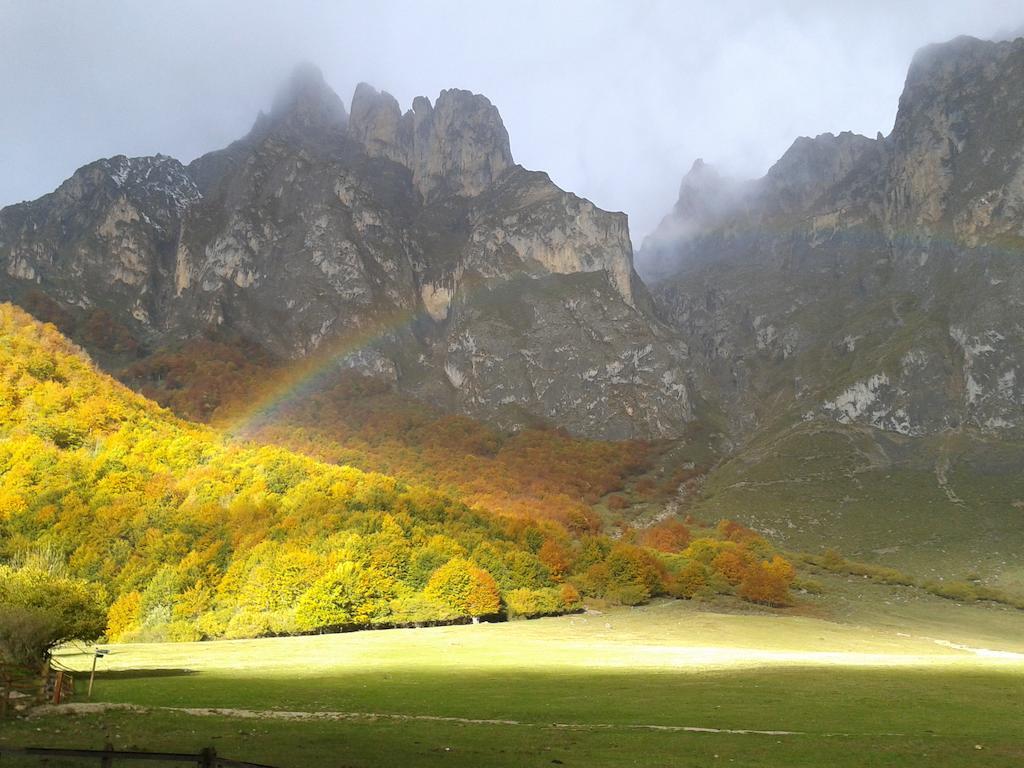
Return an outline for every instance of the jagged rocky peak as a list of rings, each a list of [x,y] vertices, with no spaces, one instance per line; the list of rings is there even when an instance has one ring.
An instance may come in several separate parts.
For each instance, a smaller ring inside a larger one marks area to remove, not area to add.
[[[245,340],[282,359],[294,359],[373,327],[383,329],[371,344],[339,362],[425,400],[512,426],[542,420],[591,436],[620,437],[678,436],[693,417],[683,345],[655,320],[647,293],[633,269],[627,220],[557,187],[546,174],[515,166],[499,111],[485,98],[464,90],[443,90],[434,102],[419,96],[404,115],[396,99],[365,84],[355,89],[350,116],[315,68],[301,67],[248,136],[183,166],[169,158],[114,158],[83,169],[56,194],[0,211],[0,298],[22,301],[36,293],[56,303],[80,324],[100,310],[143,350],[157,350],[209,334]],[[413,318],[393,328],[394,316]]]
[[[708,390],[734,400],[725,410],[740,417],[732,427],[740,435],[778,418],[831,419],[915,437],[961,427],[1001,434],[1024,430],[1023,272],[1018,268],[1024,235],[1024,39],[996,43],[963,37],[919,51],[911,64],[892,133],[872,139],[848,133],[798,139],[762,180],[741,209],[671,254],[684,268],[656,288],[655,299],[663,315],[683,333],[692,348],[707,352]]]
[[[872,152],[878,144],[878,140],[850,132],[843,132],[838,135],[824,133],[812,138],[800,136],[766,174],[760,193],[769,207],[784,211],[800,211],[812,204],[834,185],[846,177],[868,153]]]
[[[353,97],[349,132],[371,156],[384,157],[404,165],[412,172],[414,184],[424,199],[450,194],[472,197],[481,193],[514,164],[509,144],[509,138],[497,109],[483,96],[463,90],[453,89],[442,91],[434,105],[422,95],[415,99],[411,110],[403,114],[395,98],[364,83],[358,86]]]
[[[677,215],[704,226],[710,225],[733,208],[738,201],[745,183],[729,176],[724,176],[713,166],[697,158],[680,184],[679,197],[672,211]]]
[[[348,116],[343,102],[325,81],[320,69],[308,62],[296,67],[285,84],[276,95],[269,115],[260,115],[256,128],[266,130],[271,128],[306,131],[336,131],[345,127],[348,122]]]
[[[352,99],[349,126],[350,135],[363,146],[371,156],[384,157],[409,167],[411,163],[410,153],[413,145],[411,112],[403,115],[396,99],[386,91],[379,92],[367,83],[360,83],[356,88]]]
[[[753,182],[721,174],[715,167],[698,158],[681,181],[678,198],[670,213],[664,217],[655,230],[645,238],[637,257],[637,268],[644,279],[657,281],[672,273],[680,266],[682,249],[695,237],[718,226],[742,206],[753,189]]]
[[[1024,171],[1022,167],[1023,140],[1020,115],[1024,113],[1024,38],[999,43],[960,36],[952,41],[923,48],[914,58],[907,77],[891,138],[895,158],[890,173],[889,223],[896,231],[915,226],[931,229],[940,226],[969,242],[1006,231],[1024,210]]]

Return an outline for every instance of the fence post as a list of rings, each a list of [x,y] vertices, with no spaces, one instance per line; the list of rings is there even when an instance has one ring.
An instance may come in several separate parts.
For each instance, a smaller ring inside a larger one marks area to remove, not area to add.
[[[112,768],[113,764],[113,757],[109,755],[106,755],[102,757],[100,762],[101,768]],[[109,741],[107,741],[104,746],[104,751],[112,753],[114,749],[113,744]]]
[[[56,673],[52,697],[52,703],[56,705],[61,703],[62,699],[63,691],[64,671],[59,669]]]
[[[216,768],[217,761],[216,758],[216,750],[212,747],[207,747],[202,750],[199,755],[199,760],[198,764],[199,768]]]

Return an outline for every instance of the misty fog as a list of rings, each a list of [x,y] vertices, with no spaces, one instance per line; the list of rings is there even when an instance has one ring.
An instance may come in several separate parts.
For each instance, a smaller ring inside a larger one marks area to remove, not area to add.
[[[637,245],[675,202],[681,178],[698,156],[734,177],[760,176],[797,136],[851,130],[871,135],[890,130],[906,68],[917,47],[957,35],[1006,36],[1022,28],[1024,11],[1019,2],[803,2],[533,2],[490,4],[470,2],[230,2],[108,0],[103,2],[0,0],[0,64],[7,75],[0,83],[0,206],[50,192],[79,166],[105,155],[166,153],[186,161],[244,135],[290,69],[301,61],[314,62],[346,103],[360,80],[393,93],[406,108],[417,94],[434,98],[442,88],[461,87],[485,94],[499,108],[509,132],[516,160],[529,168],[547,171],[559,185],[630,216],[632,237]]]

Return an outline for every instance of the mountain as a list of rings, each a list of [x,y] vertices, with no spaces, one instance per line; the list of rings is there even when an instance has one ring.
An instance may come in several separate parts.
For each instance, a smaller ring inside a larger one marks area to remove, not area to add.
[[[556,187],[546,175],[516,166],[499,113],[485,97],[458,90],[444,90],[434,103],[420,96],[404,114],[393,97],[360,84],[348,110],[313,67],[301,67],[245,138],[185,165],[167,156],[104,159],[83,167],[49,196],[0,210],[0,295],[62,325],[113,371],[153,353],[205,338],[247,345],[279,363],[328,352],[336,369],[352,368],[388,381],[397,390],[452,411],[478,416],[506,426],[553,423],[583,435],[617,438],[679,436],[695,415],[686,380],[686,348],[654,317],[649,293],[634,272],[626,219]]]
[[[1018,267],[1024,231],[1024,100],[1015,88],[1024,83],[1024,40],[997,43],[961,38],[922,50],[913,60],[892,134],[874,140],[848,133],[798,139],[763,179],[748,184],[726,203],[732,211],[713,220],[680,205],[652,238],[651,248],[661,248],[670,228],[690,230],[675,242],[675,275],[657,284],[658,307],[703,355],[741,430],[766,423],[784,408],[801,417],[822,416],[917,437],[960,427],[1008,433],[1023,427],[1024,381],[1017,380],[1023,357],[1024,277]]]
[[[1024,575],[1012,559],[1024,542],[1024,378],[1024,273],[1018,268],[1024,234],[1024,41],[958,39],[919,51],[910,68],[892,132],[872,138],[846,133],[798,139],[762,179],[739,181],[698,160],[682,182],[678,202],[636,257],[649,289],[634,271],[626,220],[556,187],[546,175],[516,166],[498,111],[482,96],[451,89],[404,112],[393,97],[361,84],[347,108],[314,68],[301,67],[246,137],[185,166],[168,157],[106,159],[82,168],[50,196],[0,210],[0,294],[63,329],[121,379],[189,416],[322,458],[387,469],[415,482],[440,482],[467,498],[586,529],[598,516],[627,528],[682,511],[706,520],[736,517],[798,551],[837,545],[848,556],[898,565],[918,576],[978,578],[1024,593]],[[659,440],[602,447],[582,438]]]
[[[679,203],[637,255],[642,271],[655,264],[660,275],[652,288],[658,312],[689,344],[699,391],[718,394],[734,454],[707,483],[708,506],[734,505],[798,543],[831,526],[839,542],[879,558],[912,559],[914,542],[952,553],[945,568],[1007,572],[1006,558],[1020,542],[1024,455],[1024,270],[1024,39],[996,43],[964,37],[920,50],[911,63],[892,132],[873,139],[849,133],[798,139],[761,180],[726,183],[699,166],[684,181]],[[714,216],[691,203],[687,190],[711,185]]]

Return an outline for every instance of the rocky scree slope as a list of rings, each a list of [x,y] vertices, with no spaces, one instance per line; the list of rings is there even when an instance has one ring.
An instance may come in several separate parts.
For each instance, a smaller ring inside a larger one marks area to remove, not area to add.
[[[421,96],[404,114],[393,97],[360,84],[349,111],[314,68],[302,67],[245,138],[185,165],[170,157],[112,158],[90,163],[48,196],[0,210],[0,296],[60,318],[102,319],[117,331],[81,341],[112,367],[125,364],[124,349],[151,352],[200,337],[240,339],[284,360],[331,352],[334,365],[386,378],[399,390],[454,410],[507,425],[547,421],[588,436],[619,438],[679,435],[693,416],[684,345],[654,318],[649,294],[634,272],[626,219],[556,187],[547,176],[515,165],[500,115],[485,97],[458,90],[444,90],[433,104]],[[130,343],[104,346],[113,337]]]

